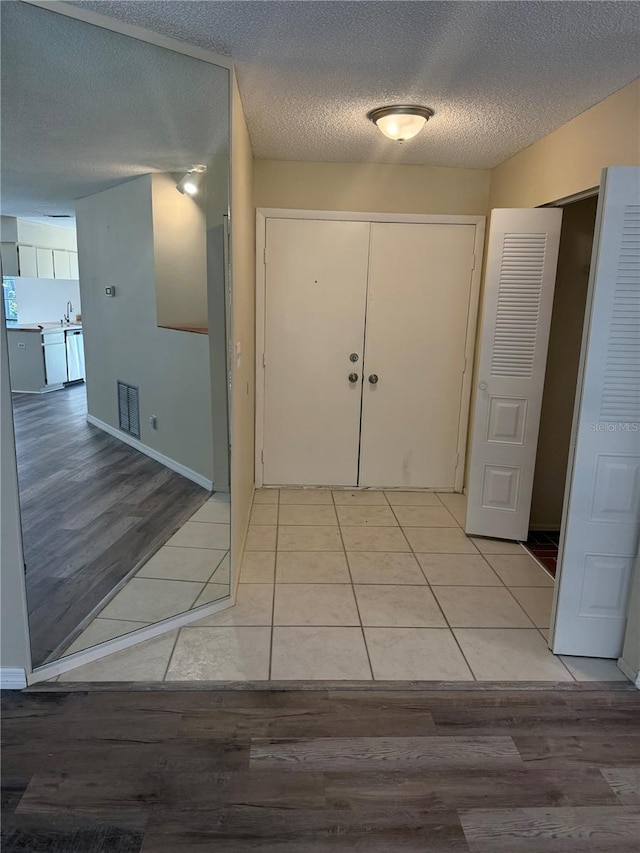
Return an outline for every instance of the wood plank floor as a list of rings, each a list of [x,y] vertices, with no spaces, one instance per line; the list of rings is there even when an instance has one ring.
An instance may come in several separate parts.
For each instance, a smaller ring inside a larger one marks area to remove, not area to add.
[[[630,686],[578,685],[561,689],[509,689],[508,685],[412,689],[297,689],[209,690],[44,690],[4,695],[3,704],[2,851],[159,853],[260,851],[264,853],[320,853],[326,851],[466,851],[470,853],[601,853],[639,850],[640,838],[640,694]]]
[[[86,392],[84,383],[44,395],[13,394],[13,399],[28,604],[34,667],[45,662],[137,563],[164,543],[205,501],[209,492],[86,422]]]

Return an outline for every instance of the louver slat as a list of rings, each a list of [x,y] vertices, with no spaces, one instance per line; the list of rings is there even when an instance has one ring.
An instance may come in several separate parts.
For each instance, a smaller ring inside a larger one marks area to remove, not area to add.
[[[512,234],[506,233],[504,239],[491,367],[491,375],[532,378],[537,337],[547,240],[546,234]]]
[[[117,384],[118,402],[119,428],[123,431],[140,439],[139,389],[135,386],[133,386],[118,380]]]
[[[604,422],[640,422],[640,205],[626,205],[624,214],[621,247],[615,283],[615,290],[600,409],[600,419]]]

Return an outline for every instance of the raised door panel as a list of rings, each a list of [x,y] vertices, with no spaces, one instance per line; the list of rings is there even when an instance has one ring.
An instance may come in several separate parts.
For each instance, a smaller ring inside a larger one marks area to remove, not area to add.
[[[362,382],[362,366],[370,223],[357,222],[302,220],[268,218],[266,225],[266,255],[263,479],[266,485],[356,485]]]
[[[433,224],[373,223],[372,228],[369,285],[368,289],[360,471],[360,485],[370,486],[454,489],[455,480],[471,284],[474,265],[475,225]],[[375,385],[367,379],[373,374],[379,378]]]

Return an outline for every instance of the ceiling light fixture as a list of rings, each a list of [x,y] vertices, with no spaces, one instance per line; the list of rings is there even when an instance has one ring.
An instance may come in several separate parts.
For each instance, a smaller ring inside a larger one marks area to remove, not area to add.
[[[201,190],[206,172],[206,166],[202,165],[195,165],[190,169],[178,183],[176,187],[179,192],[189,195],[194,196]]]
[[[427,121],[434,113],[430,108],[417,105],[395,105],[377,108],[369,112],[367,116],[385,136],[395,141],[402,142],[415,136],[421,131]]]

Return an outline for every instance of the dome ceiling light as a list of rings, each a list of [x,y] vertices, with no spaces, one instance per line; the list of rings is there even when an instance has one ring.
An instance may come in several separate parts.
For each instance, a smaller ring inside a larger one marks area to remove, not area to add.
[[[398,142],[402,142],[416,136],[422,129],[428,120],[434,113],[429,107],[416,105],[395,105],[375,108],[366,115],[386,137]]]

